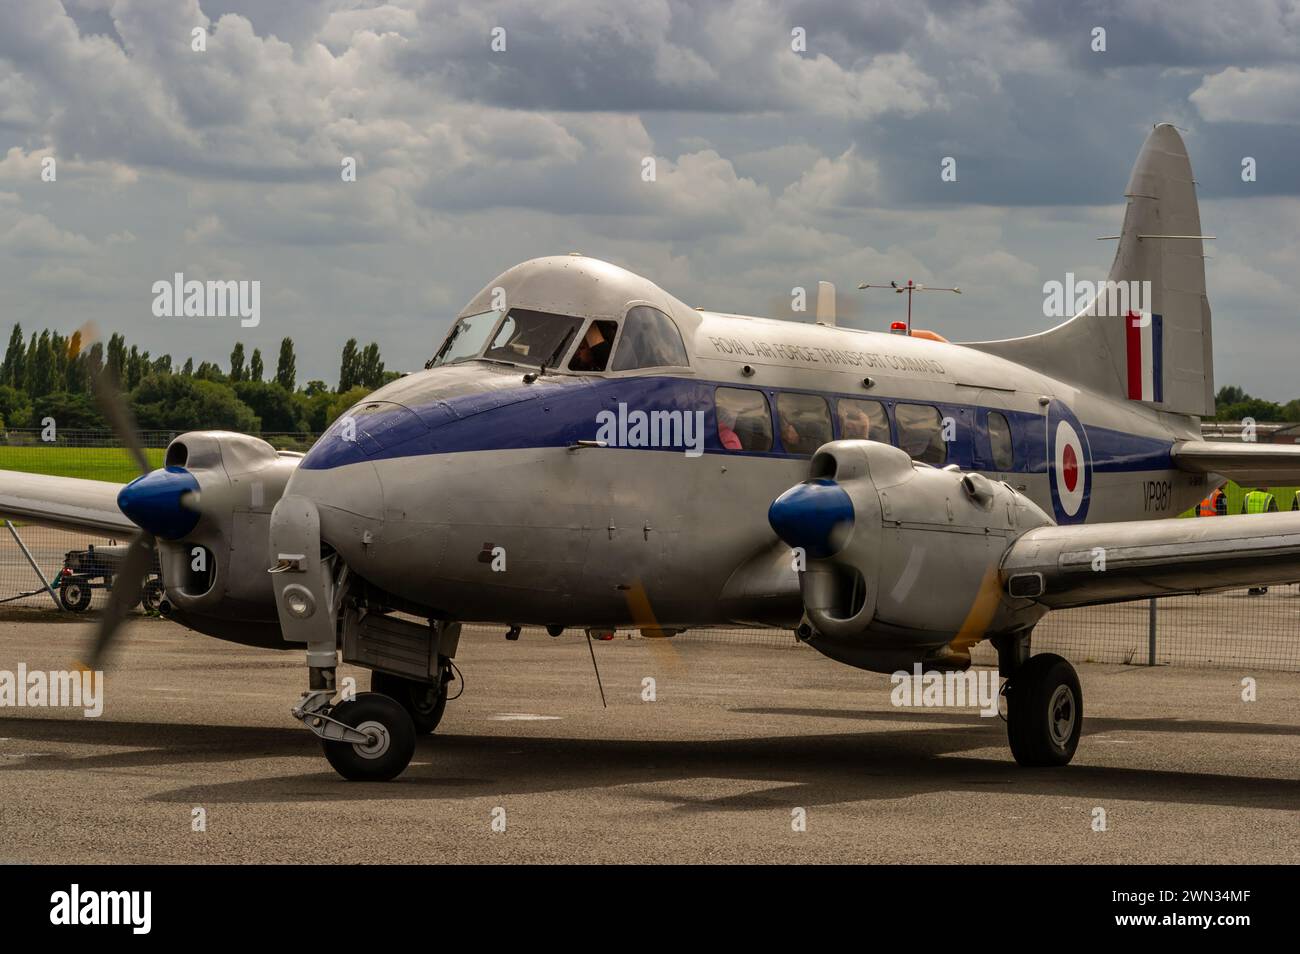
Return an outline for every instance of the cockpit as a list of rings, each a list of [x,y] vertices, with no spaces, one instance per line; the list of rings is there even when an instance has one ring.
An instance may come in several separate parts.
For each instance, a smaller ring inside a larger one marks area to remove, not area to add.
[[[599,374],[670,368],[688,368],[690,364],[680,330],[671,317],[652,305],[638,304],[630,305],[620,319],[591,319],[517,307],[505,311],[491,310],[462,317],[456,322],[434,357],[425,366],[429,368],[476,360],[540,370],[561,369],[576,373]]]

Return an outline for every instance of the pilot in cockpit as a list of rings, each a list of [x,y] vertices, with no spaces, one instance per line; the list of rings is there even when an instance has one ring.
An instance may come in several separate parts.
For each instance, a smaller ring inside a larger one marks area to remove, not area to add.
[[[607,336],[599,322],[592,322],[578,347],[569,366],[571,370],[594,372],[604,371],[608,362],[612,345],[612,336]]]

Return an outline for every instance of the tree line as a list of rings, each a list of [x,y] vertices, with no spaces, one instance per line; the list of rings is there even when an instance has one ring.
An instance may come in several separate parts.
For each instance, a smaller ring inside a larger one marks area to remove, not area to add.
[[[95,400],[92,381],[105,370],[126,394],[141,428],[147,430],[227,429],[245,432],[321,432],[342,412],[399,373],[386,371],[376,342],[361,348],[353,337],[342,348],[339,380],[334,387],[314,378],[298,388],[294,344],[288,336],[281,341],[273,372],[267,366],[259,348],[247,355],[243,342],[235,343],[227,368],[205,360],[196,365],[192,357],[177,367],[170,353],[155,357],[115,333],[105,342],[86,343],[80,330],[67,336],[48,329],[25,336],[21,324],[14,324],[0,367],[0,426],[8,428],[40,428],[48,417],[61,429],[101,429],[109,427]]]
[[[53,418],[60,429],[107,429],[92,390],[93,376],[106,368],[127,394],[141,428],[149,430],[227,429],[245,432],[319,432],[365,395],[399,375],[386,369],[376,342],[360,347],[353,337],[342,348],[338,383],[332,388],[319,379],[297,387],[294,343],[288,336],[281,341],[273,375],[268,373],[260,348],[247,355],[242,341],[235,344],[226,370],[213,361],[196,364],[190,357],[177,369],[170,353],[155,357],[114,333],[106,344],[96,341],[86,347],[80,330],[68,336],[48,329],[25,336],[21,324],[14,324],[0,368],[0,427],[39,429],[46,418]],[[1300,398],[1281,404],[1249,396],[1240,386],[1226,385],[1217,391],[1216,421],[1300,422]]]
[[[1247,417],[1258,423],[1283,423],[1300,422],[1300,399],[1293,399],[1283,404],[1252,397],[1239,386],[1227,385],[1220,388],[1216,395],[1216,409],[1215,420],[1225,422],[1240,422]]]

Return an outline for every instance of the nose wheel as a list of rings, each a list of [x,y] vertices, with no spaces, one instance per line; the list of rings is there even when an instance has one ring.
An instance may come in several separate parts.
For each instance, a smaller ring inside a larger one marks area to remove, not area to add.
[[[1028,658],[1013,672],[1006,685],[1008,738],[1013,755],[1018,763],[1027,767],[1063,766],[1070,762],[1077,748],[1082,726],[1083,698],[1077,674],[1071,664],[1059,655],[1045,653]]]
[[[389,781],[404,771],[414,754],[416,731],[410,715],[401,704],[386,695],[370,692],[332,706],[327,714],[321,713],[317,717],[327,719],[337,731],[321,735],[321,742],[325,757],[336,771],[344,778],[351,781]]]

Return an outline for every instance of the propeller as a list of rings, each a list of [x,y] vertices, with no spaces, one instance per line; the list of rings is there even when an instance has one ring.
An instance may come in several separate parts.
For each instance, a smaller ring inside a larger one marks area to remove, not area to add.
[[[115,636],[127,614],[138,601],[146,577],[153,566],[156,542],[154,535],[146,530],[142,530],[132,539],[125,557],[114,580],[107,604],[97,622],[90,650],[88,668],[92,670],[99,670]]]
[[[105,368],[92,372],[92,385],[102,411],[117,438],[133,457],[142,475],[127,486],[119,496],[119,506],[128,517],[141,526],[140,532],[133,537],[112,586],[107,604],[96,625],[87,664],[90,670],[99,670],[126,615],[139,599],[145,580],[153,565],[156,543],[155,534],[144,526],[123,499],[129,497],[128,490],[150,480],[153,475],[131,412],[109,370]]]

